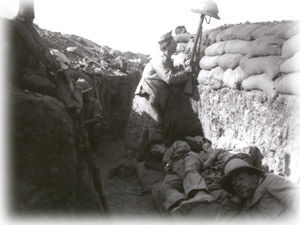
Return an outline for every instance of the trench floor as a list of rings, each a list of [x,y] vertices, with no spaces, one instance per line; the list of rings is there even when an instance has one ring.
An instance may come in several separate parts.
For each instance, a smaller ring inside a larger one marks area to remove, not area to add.
[[[109,210],[109,214],[112,216],[145,216],[158,215],[153,206],[150,193],[147,193],[143,195],[139,195],[142,190],[140,186],[136,175],[130,177],[122,178],[116,176],[110,179],[108,176],[109,170],[115,166],[125,155],[124,144],[124,139],[117,139],[109,137],[105,137],[102,144],[95,153],[95,159],[97,166],[100,170],[101,177],[103,186],[103,190],[108,204]]]

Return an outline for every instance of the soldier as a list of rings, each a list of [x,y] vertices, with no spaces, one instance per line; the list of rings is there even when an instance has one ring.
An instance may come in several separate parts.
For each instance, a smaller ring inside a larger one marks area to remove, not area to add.
[[[21,1],[19,13],[12,22],[11,42],[12,64],[11,66],[12,70],[12,84],[22,89],[26,89],[30,91],[41,93],[55,97],[56,95],[56,74],[59,69],[59,66],[54,58],[50,54],[49,50],[46,44],[39,35],[33,26],[34,13],[33,6],[33,1]]]
[[[145,104],[143,109],[145,113],[149,116],[149,121],[145,124],[144,131],[148,133],[150,129],[151,136],[163,136],[162,127],[162,118],[165,110],[171,84],[172,85],[183,83],[187,80],[189,74],[192,70],[190,66],[186,67],[185,69],[178,72],[174,70],[173,63],[171,57],[176,51],[176,43],[173,38],[170,32],[165,34],[161,37],[159,42],[160,52],[159,54],[153,56],[149,63],[146,66],[139,84],[138,85],[135,94],[140,96],[145,99]]]
[[[83,104],[80,120],[81,124],[81,127],[87,131],[90,145],[92,150],[97,150],[101,141],[101,137],[103,136],[104,130],[105,129],[103,121],[103,110],[100,103],[96,98],[92,97],[92,91],[91,93],[92,88],[86,80],[80,78],[75,82],[76,87],[80,88],[82,94]]]
[[[165,169],[165,175],[162,181],[152,187],[152,195],[154,202],[161,211],[170,212],[180,214],[190,213],[198,204],[204,204],[208,205],[215,202],[214,209],[218,209],[221,207],[227,210],[230,209],[231,211],[235,210],[236,204],[236,199],[228,195],[225,191],[220,188],[219,182],[221,175],[220,162],[224,162],[225,158],[229,157],[228,151],[215,149],[211,148],[209,143],[201,141],[202,146],[202,150],[198,153],[191,151],[190,145],[183,141],[176,141],[170,148],[166,148],[164,144],[160,143],[153,143],[150,151],[157,157],[161,157],[164,169]]]
[[[221,181],[221,185],[228,193],[237,195],[242,201],[242,207],[245,215],[251,218],[256,217],[270,219],[274,219],[287,214],[296,212],[297,199],[299,192],[299,187],[290,182],[287,178],[270,173],[266,173],[258,168],[250,165],[248,162],[242,159],[233,158],[226,163],[224,169],[224,176]]]

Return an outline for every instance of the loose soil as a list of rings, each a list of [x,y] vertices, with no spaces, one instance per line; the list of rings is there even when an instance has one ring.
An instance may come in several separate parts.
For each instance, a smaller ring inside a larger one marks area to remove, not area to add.
[[[95,153],[95,158],[96,164],[100,171],[103,186],[103,190],[109,207],[109,214],[113,216],[125,216],[134,215],[141,216],[158,215],[154,208],[152,202],[150,193],[148,193],[141,195],[142,190],[136,175],[130,177],[122,178],[116,176],[110,179],[108,176],[109,170],[115,166],[122,158],[124,158],[126,153],[124,149],[124,140],[120,139],[116,140],[115,138],[105,137],[102,144]]]

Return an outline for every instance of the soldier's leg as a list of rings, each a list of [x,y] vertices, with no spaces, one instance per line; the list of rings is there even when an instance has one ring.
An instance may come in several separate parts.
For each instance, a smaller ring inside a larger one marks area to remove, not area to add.
[[[197,192],[202,191],[208,192],[208,189],[204,179],[199,172],[202,167],[203,169],[203,162],[198,154],[194,153],[195,152],[190,152],[184,159],[184,167],[183,172],[185,173],[181,175],[183,179],[183,185],[186,196],[190,198],[194,196]]]
[[[147,107],[147,112],[148,114],[153,120],[156,124],[156,126],[160,126],[161,124],[161,116],[159,110],[159,105],[157,101],[158,100],[154,98],[156,97],[150,96],[149,95]]]
[[[166,174],[163,180],[152,188],[152,195],[153,201],[157,208],[161,207],[164,211],[168,211],[177,206],[182,201],[186,199],[186,197],[184,193],[183,194],[182,182],[181,178],[178,175],[174,174]]]
[[[90,128],[89,137],[92,149],[95,151],[96,151],[101,144],[103,139],[103,127],[101,123],[96,123]]]

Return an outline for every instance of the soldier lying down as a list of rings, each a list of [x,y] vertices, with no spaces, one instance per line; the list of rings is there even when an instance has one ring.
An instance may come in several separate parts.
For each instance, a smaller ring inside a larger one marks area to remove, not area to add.
[[[163,143],[155,143],[149,148],[152,154],[161,159],[164,169],[164,178],[158,183],[152,186],[152,197],[157,209],[162,212],[169,212],[175,214],[185,214],[190,213],[193,208],[200,204],[213,206],[208,213],[213,212],[219,214],[232,213],[237,214],[240,207],[240,199],[236,196],[228,193],[220,187],[219,180],[220,182],[222,170],[224,163],[227,159],[237,157],[248,161],[252,164],[259,163],[259,149],[252,147],[240,151],[249,153],[250,154],[240,153],[234,155],[227,150],[216,149],[212,149],[209,143],[201,142],[201,137],[195,137],[193,141],[199,140],[198,144],[202,144],[202,150],[198,153],[192,151],[190,145],[185,141],[175,141],[169,149]],[[191,138],[187,138],[188,142]]]

